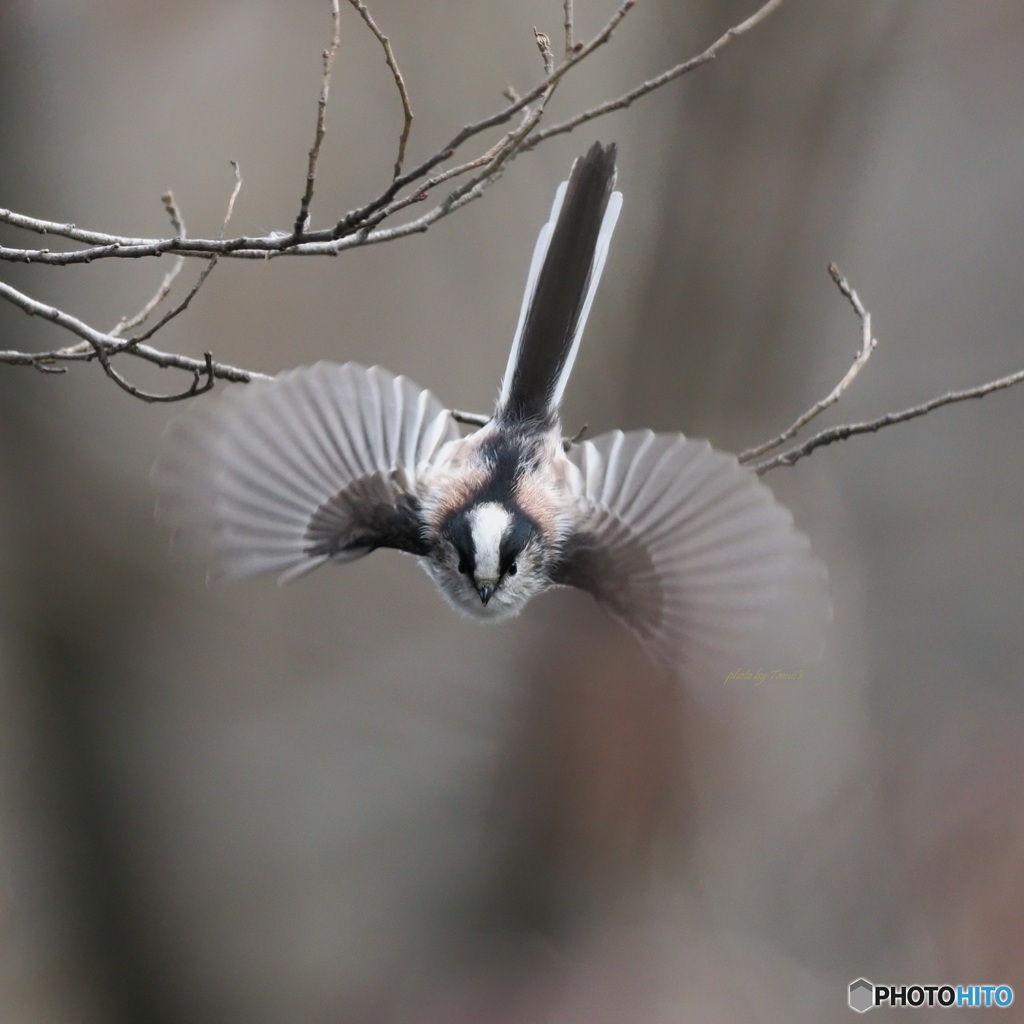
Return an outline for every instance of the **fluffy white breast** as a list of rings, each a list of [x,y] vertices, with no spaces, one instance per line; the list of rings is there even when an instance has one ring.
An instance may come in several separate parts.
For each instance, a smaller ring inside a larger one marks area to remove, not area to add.
[[[475,572],[478,580],[497,580],[499,575],[500,543],[509,525],[511,517],[509,511],[496,502],[485,502],[473,508],[470,513],[470,527],[475,553]]]

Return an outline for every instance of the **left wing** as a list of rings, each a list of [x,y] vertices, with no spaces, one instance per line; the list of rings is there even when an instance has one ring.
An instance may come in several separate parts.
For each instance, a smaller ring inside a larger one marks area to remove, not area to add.
[[[172,548],[207,565],[212,576],[229,579],[280,571],[283,580],[310,570],[330,559],[347,561],[384,546],[423,556],[428,550],[419,513],[419,481],[431,458],[443,444],[460,436],[453,418],[430,392],[381,368],[323,362],[266,380],[228,388],[170,424],[151,477],[158,492],[157,518],[174,528]]]
[[[831,615],[825,567],[811,552],[808,539],[794,528],[790,514],[752,472],[742,468],[734,457],[716,451],[706,442],[646,431],[626,433],[616,431],[572,447],[567,455],[583,474],[581,526],[568,541],[553,574],[553,582],[589,590],[606,610],[630,629],[655,659],[690,681],[722,682],[731,671],[760,668],[791,671],[821,655],[821,631]]]

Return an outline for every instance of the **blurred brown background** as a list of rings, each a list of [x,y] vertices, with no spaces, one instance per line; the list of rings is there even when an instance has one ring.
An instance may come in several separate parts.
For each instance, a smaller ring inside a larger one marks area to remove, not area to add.
[[[653,676],[631,644],[580,595],[549,594],[513,624],[487,630],[454,618],[410,560],[386,553],[280,590],[267,581],[216,591],[168,563],[165,535],[152,524],[147,471],[171,408],[141,405],[85,366],[57,378],[0,366],[0,1019],[6,1022],[737,1021],[845,1020],[849,980],[1024,984],[1022,670],[1024,391],[1007,392],[831,448],[767,478],[830,566],[836,614],[826,661],[793,681],[682,694]],[[713,63],[633,107],[516,161],[498,187],[424,236],[319,261],[224,262],[159,344],[268,372],[323,358],[376,362],[406,373],[456,406],[487,411],[497,388],[535,234],[569,162],[595,138],[618,140],[625,209],[567,403],[566,426],[679,428],[734,450],[773,434],[835,384],[857,348],[859,325],[824,273],[834,258],[873,312],[880,348],[831,421],[872,416],[1024,366],[1024,61],[1024,10],[1015,0],[789,4]],[[238,159],[245,180],[231,229],[244,234],[288,228],[297,210],[329,23],[327,3],[0,0],[0,206],[135,236],[168,232],[159,194],[172,187],[193,235],[216,234]],[[375,5],[403,66],[417,116],[409,156],[419,159],[541,72],[531,26],[561,39],[561,4],[530,2]],[[400,110],[378,47],[346,4],[313,223],[329,223],[382,188],[392,164]],[[751,11],[752,3],[648,0],[556,96],[555,117],[598,102],[696,51]],[[139,308],[168,268],[167,260],[55,269],[2,265],[2,279],[102,327]],[[45,349],[71,338],[0,305],[0,348]],[[580,36],[596,31],[613,7],[576,0]],[[44,244],[4,228],[5,244]]]

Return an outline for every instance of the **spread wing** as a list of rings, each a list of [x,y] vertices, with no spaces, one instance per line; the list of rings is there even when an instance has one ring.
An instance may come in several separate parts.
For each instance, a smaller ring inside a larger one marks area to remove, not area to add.
[[[729,672],[747,669],[794,671],[820,655],[822,629],[831,615],[825,567],[811,552],[808,540],[793,527],[792,518],[754,474],[740,467],[735,457],[713,450],[706,441],[693,441],[678,435],[615,431],[573,447],[568,456],[582,472],[584,523],[568,542],[554,574],[555,582],[589,590],[612,616],[624,623],[656,659],[689,680],[723,683]]]
[[[152,476],[158,494],[157,518],[173,527],[172,549],[206,564],[212,576],[231,579],[278,571],[286,579],[310,570],[330,559],[351,560],[382,546],[417,554],[427,553],[419,515],[418,485],[423,469],[441,445],[460,436],[455,422],[431,393],[382,369],[322,362],[266,380],[229,388],[169,425]]]

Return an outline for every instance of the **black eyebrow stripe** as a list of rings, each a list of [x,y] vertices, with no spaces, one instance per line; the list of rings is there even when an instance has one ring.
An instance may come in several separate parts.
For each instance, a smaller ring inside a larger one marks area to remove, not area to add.
[[[475,552],[472,542],[471,530],[466,506],[455,511],[446,519],[441,528],[441,534],[449,539],[462,560],[467,561],[470,572],[475,572],[476,567]]]
[[[509,567],[532,537],[537,534],[536,524],[528,517],[523,515],[513,520],[515,526],[502,538],[499,548],[499,568],[502,573],[506,572]]]

